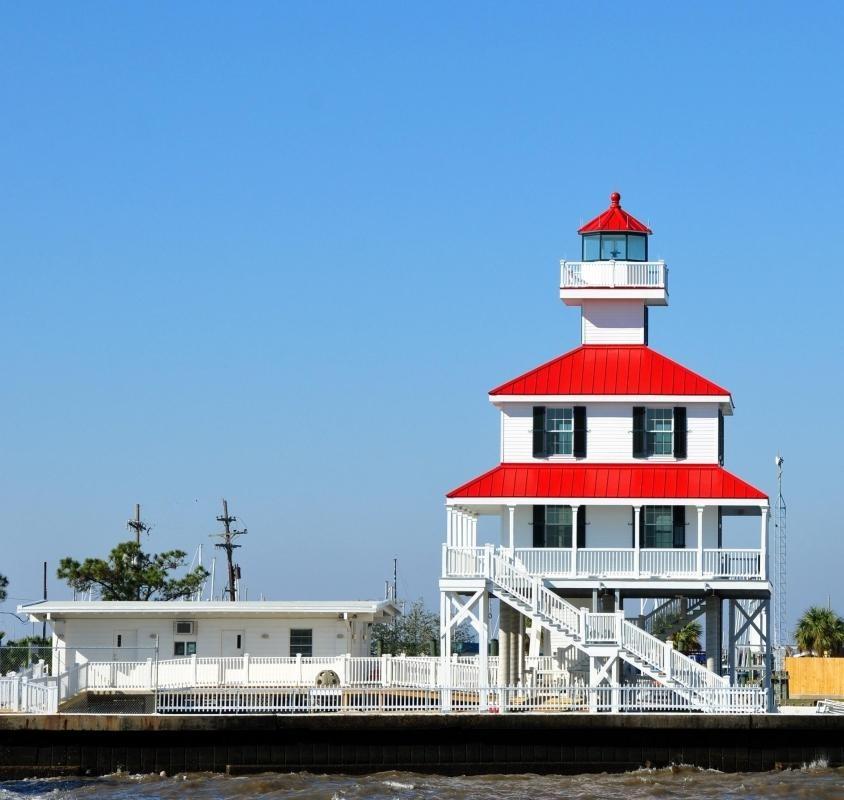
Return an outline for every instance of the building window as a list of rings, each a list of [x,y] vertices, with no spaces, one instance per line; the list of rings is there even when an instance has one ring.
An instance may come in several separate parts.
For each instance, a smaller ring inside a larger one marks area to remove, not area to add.
[[[570,548],[572,544],[572,508],[568,506],[547,506],[545,514],[545,546],[552,548]]]
[[[644,532],[643,547],[648,548],[672,548],[674,545],[673,506],[644,506]]]
[[[574,424],[572,408],[546,408],[546,452],[550,455],[573,455],[573,442]]]
[[[648,247],[647,234],[604,233],[602,234],[586,234],[582,236],[582,261],[613,260],[647,261]]]
[[[673,409],[647,409],[645,423],[647,455],[673,455],[674,444],[673,439]]]
[[[294,657],[298,655],[309,658],[313,656],[313,633],[312,629],[291,629],[290,634],[290,656]]]
[[[174,643],[174,656],[191,656],[196,654],[197,650],[195,641],[178,641]]]

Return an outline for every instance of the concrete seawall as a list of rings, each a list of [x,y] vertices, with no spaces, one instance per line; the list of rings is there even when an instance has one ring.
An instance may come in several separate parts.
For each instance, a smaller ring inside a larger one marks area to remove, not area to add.
[[[679,714],[451,715],[178,716],[61,714],[44,716],[0,715],[0,778],[75,774],[105,774],[117,771],[142,772],[227,771],[234,773],[267,771],[358,772],[401,770],[447,774],[498,773],[571,773],[625,770],[682,763],[728,771],[762,771],[825,760],[831,766],[844,766],[844,717],[820,715],[683,715]]]

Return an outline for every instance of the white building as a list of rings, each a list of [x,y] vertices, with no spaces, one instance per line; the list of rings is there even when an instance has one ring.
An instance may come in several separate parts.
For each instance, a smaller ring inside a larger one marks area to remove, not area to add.
[[[561,263],[560,297],[565,305],[581,309],[581,346],[490,391],[489,400],[500,412],[500,464],[447,494],[447,529],[440,579],[443,652],[449,652],[451,629],[468,618],[479,634],[481,659],[489,639],[490,599],[500,600],[498,685],[513,685],[525,681],[525,654],[554,656],[567,681],[614,687],[644,681],[699,693],[699,707],[706,708],[709,695],[736,682],[736,641],[749,630],[756,632],[768,652],[771,586],[768,569],[768,496],[724,469],[724,421],[734,412],[731,392],[648,347],[650,307],[668,305],[668,268],[663,261],[648,261],[649,229],[621,208],[619,194],[613,192],[609,209],[582,227],[582,261]],[[674,651],[668,638],[688,621],[705,617],[705,667]],[[728,520],[739,515],[759,519],[751,547],[729,547]],[[487,542],[478,540],[478,521],[482,516],[497,519],[498,536]],[[728,656],[722,668],[722,639],[727,642]]]
[[[46,601],[18,607],[33,621],[51,623],[54,654],[54,672],[61,672],[69,665],[86,661],[141,661],[153,657],[158,660],[196,656],[202,658],[262,657],[305,658],[325,658],[349,655],[353,657],[370,656],[371,625],[392,619],[399,613],[394,601],[163,601]]]

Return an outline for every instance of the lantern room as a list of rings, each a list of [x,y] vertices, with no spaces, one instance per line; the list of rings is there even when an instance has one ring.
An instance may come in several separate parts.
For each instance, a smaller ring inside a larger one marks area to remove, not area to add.
[[[637,261],[644,262],[648,260],[648,236],[652,233],[649,228],[621,208],[621,196],[619,192],[613,192],[610,196],[611,205],[608,209],[580,228],[578,232],[581,236],[582,244],[582,262],[598,261]]]

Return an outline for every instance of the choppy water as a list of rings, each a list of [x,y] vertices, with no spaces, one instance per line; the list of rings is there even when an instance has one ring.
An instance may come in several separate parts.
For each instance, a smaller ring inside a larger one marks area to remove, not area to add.
[[[115,775],[102,778],[34,780],[0,783],[0,800],[69,800],[79,798],[106,800],[189,798],[220,800],[231,798],[294,798],[298,800],[555,800],[566,798],[581,800],[639,800],[685,798],[700,800],[759,800],[771,798],[805,798],[809,800],[844,800],[844,769],[829,769],[821,765],[812,765],[803,769],[777,772],[729,774],[689,767],[638,771],[615,775],[442,777],[408,773],[382,773],[366,776],[291,774],[268,774],[246,777],[234,777],[202,773],[171,777]]]

